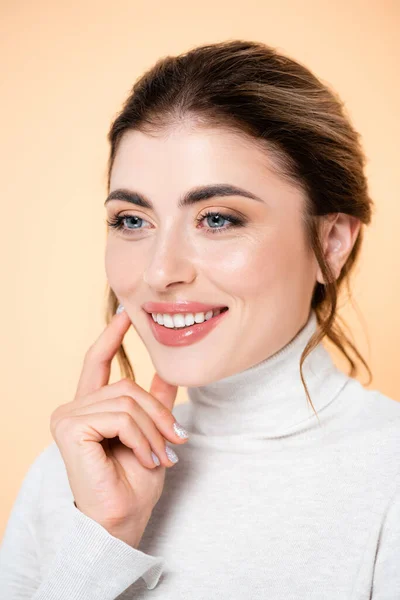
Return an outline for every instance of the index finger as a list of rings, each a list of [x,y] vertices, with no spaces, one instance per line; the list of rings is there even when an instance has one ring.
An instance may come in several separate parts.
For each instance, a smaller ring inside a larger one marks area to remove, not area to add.
[[[111,366],[112,360],[122,343],[123,339],[131,324],[131,322],[126,310],[122,310],[122,312],[114,314],[110,322],[86,353],[76,392],[76,397],[83,396],[94,392],[103,386],[108,384],[111,370]]]

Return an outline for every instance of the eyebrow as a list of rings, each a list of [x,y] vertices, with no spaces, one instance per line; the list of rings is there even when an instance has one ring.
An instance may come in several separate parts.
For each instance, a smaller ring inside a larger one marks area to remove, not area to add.
[[[207,200],[219,196],[241,196],[261,202],[265,202],[263,200],[252,193],[242,188],[227,184],[215,184],[213,185],[199,186],[194,188],[185,194],[178,202],[178,208],[181,208],[194,205],[195,203]],[[105,206],[110,200],[122,200],[150,210],[155,210],[151,201],[143,195],[135,191],[124,188],[120,188],[113,191],[109,194],[104,203]]]

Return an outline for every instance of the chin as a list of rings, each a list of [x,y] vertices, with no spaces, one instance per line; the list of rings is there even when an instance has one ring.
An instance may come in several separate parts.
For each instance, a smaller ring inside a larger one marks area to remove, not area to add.
[[[210,378],[209,374],[202,377],[200,373],[192,373],[194,374],[187,373],[183,376],[182,372],[176,373],[176,377],[170,368],[166,373],[164,377],[161,369],[157,370],[160,377],[166,382],[171,385],[182,387],[197,387],[204,386],[220,379],[220,377],[216,377]]]

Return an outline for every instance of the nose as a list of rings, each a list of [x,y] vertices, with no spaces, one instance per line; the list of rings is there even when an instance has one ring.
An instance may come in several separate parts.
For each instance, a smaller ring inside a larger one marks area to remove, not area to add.
[[[150,249],[148,260],[143,272],[143,280],[147,285],[155,290],[160,292],[176,284],[188,284],[192,283],[196,275],[196,261],[193,254],[193,250],[187,242],[185,242],[184,236],[177,234],[176,230],[170,230],[168,233],[154,241],[153,247]]]

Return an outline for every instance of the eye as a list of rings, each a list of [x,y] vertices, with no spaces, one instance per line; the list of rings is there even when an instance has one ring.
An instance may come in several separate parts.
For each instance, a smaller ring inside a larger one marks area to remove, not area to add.
[[[231,224],[227,227],[221,228],[211,227],[206,229],[212,233],[219,233],[235,227],[245,226],[244,220],[230,213],[225,214],[220,212],[207,211],[206,213],[200,216],[196,220],[196,222],[199,223],[206,219],[214,219],[214,221],[208,221],[210,222],[221,221],[221,219],[226,221]]]
[[[139,220],[139,226],[141,222],[147,222],[147,221],[135,215],[116,215],[106,220],[107,225],[112,229],[117,230],[121,230],[129,235],[133,235],[136,230],[144,229],[141,227],[128,227],[123,223],[127,220],[132,220],[135,226]]]
[[[214,225],[218,225],[221,221],[226,221],[230,225],[227,227],[200,227],[208,232],[213,233],[221,233],[229,229],[246,226],[246,221],[230,213],[225,213],[208,211],[197,218],[196,219],[196,223],[198,224],[205,220],[207,220]],[[129,236],[136,235],[135,232],[145,229],[139,225],[147,221],[136,215],[120,215],[120,214],[106,220],[107,225],[112,229],[117,230],[121,230]],[[125,222],[130,220],[133,227],[126,226]]]

